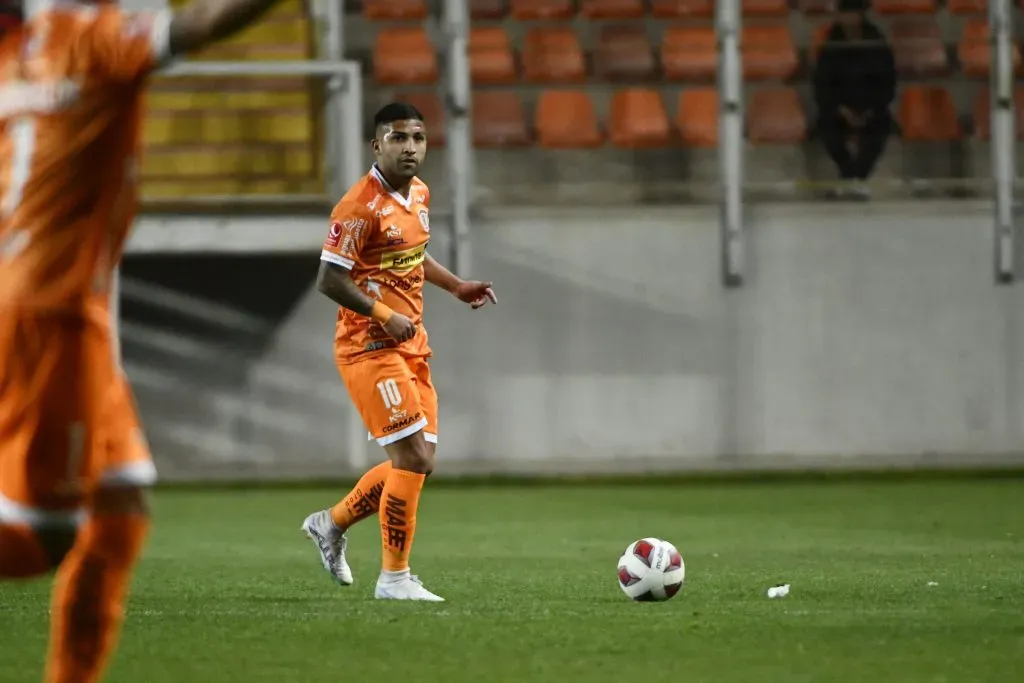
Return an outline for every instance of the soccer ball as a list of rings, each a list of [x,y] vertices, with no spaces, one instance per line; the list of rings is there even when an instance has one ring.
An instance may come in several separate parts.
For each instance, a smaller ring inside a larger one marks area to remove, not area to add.
[[[673,597],[682,587],[685,575],[685,566],[681,555],[674,545],[658,538],[649,537],[635,541],[628,546],[618,561],[618,574],[619,586],[628,597],[635,601],[664,601]]]

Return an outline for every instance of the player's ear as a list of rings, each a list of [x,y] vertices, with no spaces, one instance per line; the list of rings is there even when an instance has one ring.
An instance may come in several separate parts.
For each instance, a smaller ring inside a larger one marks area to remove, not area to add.
[[[374,155],[380,155],[380,142],[376,136],[371,141],[371,148]]]

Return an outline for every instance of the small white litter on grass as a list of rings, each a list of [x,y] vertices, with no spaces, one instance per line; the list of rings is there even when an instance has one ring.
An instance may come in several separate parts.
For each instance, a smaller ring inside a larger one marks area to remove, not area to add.
[[[790,590],[790,585],[788,584],[779,585],[770,587],[767,591],[767,598],[772,599],[779,598],[787,596]]]

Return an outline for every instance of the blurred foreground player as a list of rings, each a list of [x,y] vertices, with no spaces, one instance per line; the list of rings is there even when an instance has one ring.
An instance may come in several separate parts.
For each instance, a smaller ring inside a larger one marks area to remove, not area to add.
[[[335,339],[335,360],[342,378],[372,437],[385,449],[389,459],[368,471],[341,503],[306,517],[301,529],[314,541],[325,569],[343,586],[354,581],[345,557],[347,528],[364,519],[379,515],[383,547],[382,570],[374,591],[377,599],[444,601],[428,590],[410,573],[409,558],[414,538],[419,497],[427,475],[433,470],[438,433],[437,397],[431,381],[428,360],[431,354],[422,320],[422,292],[424,280],[447,291],[475,309],[497,301],[490,283],[461,280],[435,261],[426,251],[430,236],[428,187],[415,176],[426,154],[427,130],[420,111],[406,104],[391,103],[377,112],[372,146],[376,162],[368,174],[349,190],[332,212],[330,229],[322,251],[317,288],[339,305]]]
[[[175,56],[191,52],[247,26],[273,5],[275,0],[197,0],[180,12],[124,13],[111,4],[85,5],[68,2],[8,2],[0,45],[0,579],[27,578],[57,570],[46,680],[50,683],[92,683],[99,680],[117,639],[132,568],[148,531],[148,511],[144,492],[157,476],[140,431],[131,391],[118,365],[108,306],[110,281],[131,224],[135,207],[134,162],[139,140],[141,100],[147,76]]]

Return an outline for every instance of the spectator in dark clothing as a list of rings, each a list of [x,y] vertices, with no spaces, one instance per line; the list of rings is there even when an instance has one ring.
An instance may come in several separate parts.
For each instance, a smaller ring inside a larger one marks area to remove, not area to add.
[[[889,105],[895,97],[896,75],[893,53],[880,30],[865,17],[868,0],[839,0],[837,19],[833,24],[819,54],[814,75],[814,92],[818,110],[818,131],[830,156],[836,164],[842,179],[864,181],[870,175],[883,151],[892,127]],[[852,192],[863,199],[869,195],[866,185],[857,185]]]

